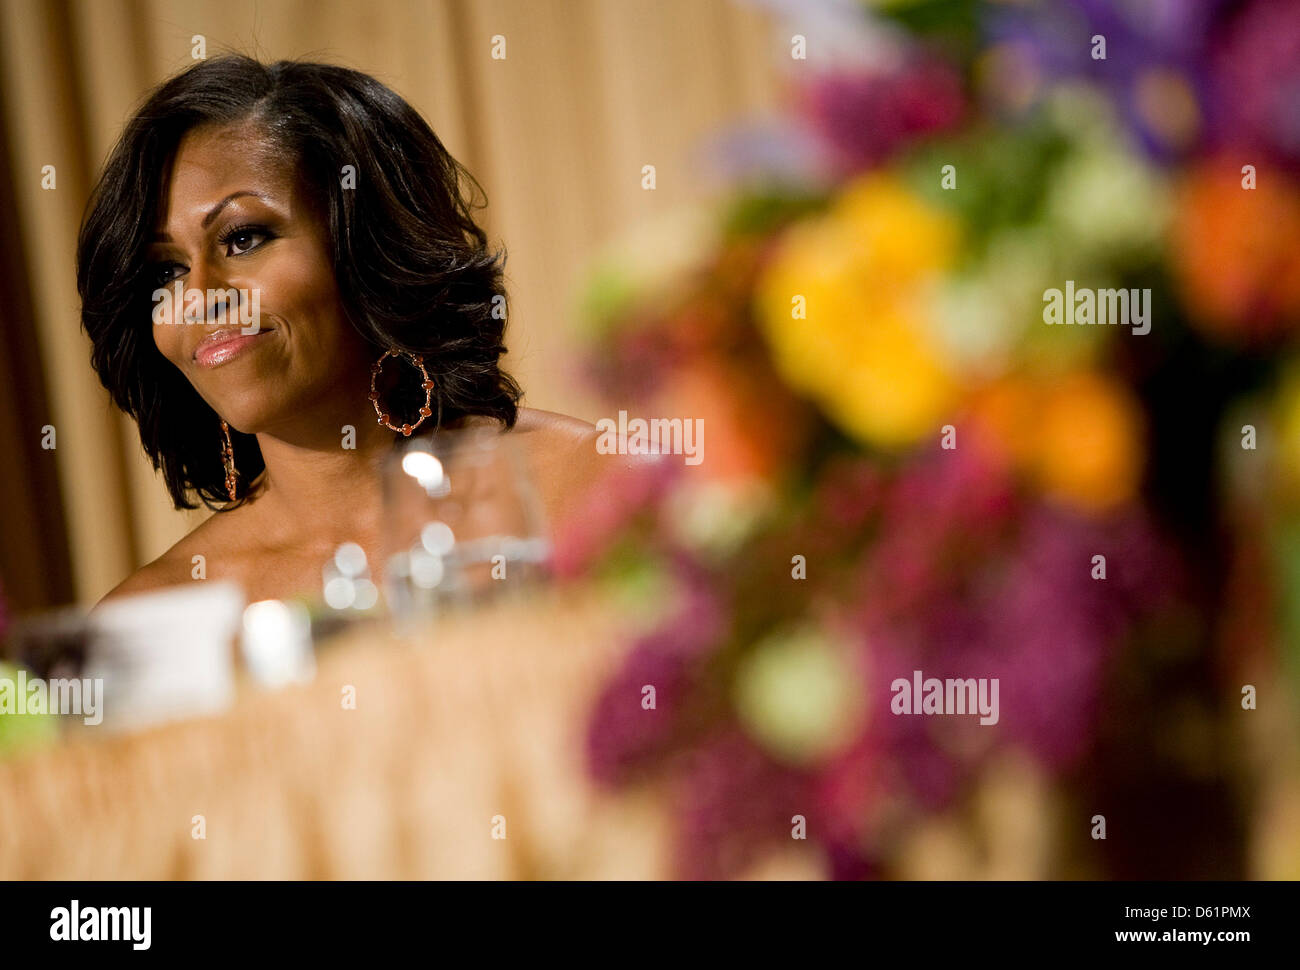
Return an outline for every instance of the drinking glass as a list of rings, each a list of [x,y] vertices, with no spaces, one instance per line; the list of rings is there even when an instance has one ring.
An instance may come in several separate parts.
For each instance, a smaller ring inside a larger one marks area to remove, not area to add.
[[[436,615],[455,609],[473,607],[530,588],[549,575],[550,549],[542,507],[521,448],[512,434],[492,428],[479,427],[443,431],[398,442],[384,469],[385,534],[385,591],[391,613],[397,618]]]

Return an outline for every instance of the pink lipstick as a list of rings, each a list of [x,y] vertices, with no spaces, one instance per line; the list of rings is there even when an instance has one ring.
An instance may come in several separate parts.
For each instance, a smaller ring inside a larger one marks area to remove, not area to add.
[[[218,366],[236,357],[261,337],[274,330],[263,329],[253,334],[245,334],[236,329],[220,329],[204,337],[194,351],[193,358],[200,367],[211,368]]]

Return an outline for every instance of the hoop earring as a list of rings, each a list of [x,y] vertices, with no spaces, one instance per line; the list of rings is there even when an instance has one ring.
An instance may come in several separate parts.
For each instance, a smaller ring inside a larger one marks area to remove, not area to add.
[[[237,501],[236,489],[236,480],[237,472],[234,461],[233,450],[233,443],[231,438],[228,423],[222,418],[220,422],[223,435],[222,458],[225,471],[225,482],[228,496],[231,502]]]
[[[369,398],[378,416],[378,422],[393,431],[408,436],[432,414],[432,393],[435,385],[428,373],[423,360],[423,355],[392,349],[388,349],[372,366]],[[394,425],[390,418],[390,414],[381,407],[376,383],[384,361],[389,357],[405,357],[420,370],[422,377],[421,387],[426,393],[425,403],[419,410],[420,417],[415,424]]]

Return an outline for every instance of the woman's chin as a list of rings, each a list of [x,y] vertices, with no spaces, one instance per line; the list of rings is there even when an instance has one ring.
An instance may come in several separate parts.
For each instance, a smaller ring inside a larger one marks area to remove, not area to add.
[[[230,405],[226,411],[217,411],[223,419],[227,421],[231,429],[241,433],[254,435],[272,431],[278,426],[282,426],[291,420],[292,409],[274,406],[267,402],[250,402],[240,404]]]

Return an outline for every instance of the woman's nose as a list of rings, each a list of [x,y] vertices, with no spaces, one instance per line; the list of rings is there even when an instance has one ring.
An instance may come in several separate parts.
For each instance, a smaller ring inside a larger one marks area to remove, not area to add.
[[[191,268],[188,281],[190,292],[186,294],[184,310],[186,323],[198,323],[213,324],[222,323],[237,313],[240,301],[239,289],[230,286],[217,270],[204,262],[199,262]],[[197,310],[202,306],[203,319],[197,319]]]

